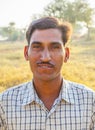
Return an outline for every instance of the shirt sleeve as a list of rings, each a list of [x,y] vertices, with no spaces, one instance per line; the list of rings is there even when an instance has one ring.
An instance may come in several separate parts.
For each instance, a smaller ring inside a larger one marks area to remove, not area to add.
[[[93,118],[93,122],[94,126],[93,130],[95,130],[95,99],[94,101],[94,109]]]
[[[91,130],[95,130],[95,111],[92,117],[92,125]]]
[[[94,100],[93,107],[93,111],[91,119],[92,121],[91,125],[90,130],[95,130],[95,94],[94,96]]]
[[[94,95],[94,103],[93,114],[94,118],[93,116],[94,120],[93,118],[94,126],[94,130],[95,130],[95,92]]]
[[[7,126],[5,117],[5,113],[0,99],[0,130],[7,130]]]

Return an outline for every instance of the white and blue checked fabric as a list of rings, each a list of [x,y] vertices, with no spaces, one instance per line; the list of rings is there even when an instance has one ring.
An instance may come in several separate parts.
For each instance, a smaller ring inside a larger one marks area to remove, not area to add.
[[[55,101],[50,111],[47,110],[43,103],[39,98],[33,86],[33,82],[28,82],[12,88],[0,94],[0,130],[95,130],[95,92],[91,90],[86,88],[85,86],[72,82],[65,80],[63,80],[63,84],[59,96]]]

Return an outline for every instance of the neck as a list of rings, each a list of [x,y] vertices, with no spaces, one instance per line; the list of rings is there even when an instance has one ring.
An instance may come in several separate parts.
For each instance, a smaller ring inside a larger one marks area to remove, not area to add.
[[[57,78],[53,80],[47,81],[41,81],[43,80],[40,81],[39,79],[35,79],[34,77],[34,86],[37,93],[39,97],[43,102],[45,106],[48,110],[50,110],[55,100],[59,95],[62,84],[62,77],[58,77],[60,78]]]
[[[61,87],[62,81],[62,77],[61,76],[53,80],[48,81],[44,81],[40,80],[34,78],[33,82],[34,80],[34,86],[37,93],[39,97],[39,98],[43,98],[47,97],[47,98],[51,96],[54,96],[56,99],[58,97]]]

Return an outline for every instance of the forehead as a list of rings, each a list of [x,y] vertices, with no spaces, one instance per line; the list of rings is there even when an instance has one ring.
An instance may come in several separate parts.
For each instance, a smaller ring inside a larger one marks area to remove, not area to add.
[[[32,40],[33,41],[39,41],[44,42],[45,41],[49,42],[56,41],[60,41],[58,40],[62,41],[62,35],[60,30],[56,29],[45,29],[43,30],[35,30],[32,34],[31,38],[30,39],[30,44]]]

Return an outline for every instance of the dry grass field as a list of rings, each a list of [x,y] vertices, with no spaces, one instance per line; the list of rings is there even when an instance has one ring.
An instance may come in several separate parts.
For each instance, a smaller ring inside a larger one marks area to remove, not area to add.
[[[88,42],[76,40],[71,43],[70,44],[71,55],[69,60],[68,63],[64,64],[64,69],[63,67],[62,73],[66,79],[81,83],[86,85],[92,89],[95,90],[95,41],[90,41]],[[26,43],[15,42],[17,43],[0,43],[0,92],[1,92],[8,88],[18,84],[21,83],[31,80],[32,76],[28,63],[28,62],[25,61],[23,54],[23,48],[25,44]]]

